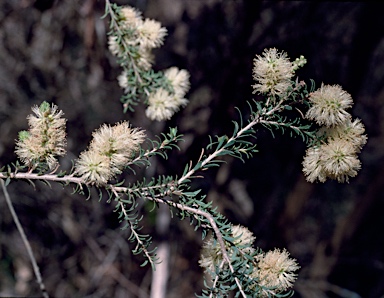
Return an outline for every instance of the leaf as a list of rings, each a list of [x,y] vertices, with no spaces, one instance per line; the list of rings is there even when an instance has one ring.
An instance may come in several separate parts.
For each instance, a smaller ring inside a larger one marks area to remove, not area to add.
[[[183,192],[182,194],[187,197],[194,197],[198,195],[201,191],[201,189],[191,192]]]

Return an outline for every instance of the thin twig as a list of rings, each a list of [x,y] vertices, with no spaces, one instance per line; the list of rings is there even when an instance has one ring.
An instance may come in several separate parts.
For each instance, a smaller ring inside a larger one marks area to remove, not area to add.
[[[216,288],[216,285],[219,279],[219,275],[216,275],[215,279],[213,283],[213,288]],[[224,259],[220,264],[219,269],[222,269],[225,263]],[[213,296],[213,293],[211,293],[209,297],[210,298],[214,297]]]
[[[47,292],[41,276],[40,271],[35,258],[29,242],[26,236],[23,228],[14,209],[9,195],[4,182],[3,179],[0,179],[1,184],[5,198],[13,219],[21,236],[23,242],[26,248],[33,267],[34,272],[41,291],[44,298],[49,298],[49,296]]]
[[[136,251],[140,245],[146,257],[150,263],[153,269],[155,267],[155,263],[151,256],[149,252],[146,248],[145,243],[140,239],[139,235],[134,228],[134,226],[130,220],[129,219],[128,214],[125,208],[124,203],[117,198],[120,206],[124,214],[124,217],[127,222],[129,225],[131,232],[134,236],[137,242],[137,245],[135,249]]]

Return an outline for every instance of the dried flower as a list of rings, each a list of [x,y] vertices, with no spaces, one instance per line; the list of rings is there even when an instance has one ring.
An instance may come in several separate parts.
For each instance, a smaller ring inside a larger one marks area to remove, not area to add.
[[[206,241],[202,248],[201,257],[199,261],[200,266],[204,268],[206,272],[214,275],[215,269],[218,266],[222,266],[223,258],[221,248],[219,244],[216,239],[212,238]],[[254,252],[254,248],[252,246],[255,239],[251,231],[250,231],[245,227],[239,225],[235,226],[232,226],[232,235],[234,239],[234,243],[242,253],[250,254]],[[229,246],[227,250],[230,257],[234,253],[233,249]]]
[[[140,149],[140,145],[144,141],[145,135],[144,131],[137,128],[133,129],[130,127],[128,122],[122,122],[112,126],[110,126],[105,124],[93,133],[93,137],[88,150],[82,153],[76,165],[75,173],[83,177],[87,182],[99,185],[105,183],[110,179],[121,172],[133,158],[135,153]]]
[[[318,124],[328,126],[328,127],[338,125],[347,121],[351,117],[349,113],[344,110],[350,108],[353,103],[351,96],[338,85],[322,85],[319,89],[314,92],[310,94],[309,100],[312,105],[310,109],[307,111],[306,116],[308,119],[315,120]]]
[[[35,114],[28,115],[29,130],[27,131],[20,132],[19,139],[16,143],[16,153],[24,164],[34,167],[41,163],[46,163],[50,169],[54,169],[58,163],[55,156],[63,156],[66,152],[65,148],[66,144],[66,134],[65,129],[66,119],[62,118],[63,112],[54,104],[50,107],[49,103],[43,102],[39,107],[37,106],[32,107],[32,110]]]
[[[285,250],[281,251],[278,249],[273,250],[256,256],[256,260],[258,263],[258,268],[253,272],[253,277],[258,279],[258,284],[263,287],[263,297],[270,297],[283,292],[293,287],[293,284],[297,276],[294,272],[300,268],[295,259],[289,258],[289,252]]]
[[[264,94],[269,94],[273,96],[281,96],[285,94],[291,85],[291,79],[294,74],[294,70],[293,65],[290,61],[287,56],[285,52],[280,53],[274,48],[264,50],[264,51],[262,56],[257,55],[254,61],[253,78],[257,83],[251,87],[255,88],[254,89],[253,93],[258,92]]]

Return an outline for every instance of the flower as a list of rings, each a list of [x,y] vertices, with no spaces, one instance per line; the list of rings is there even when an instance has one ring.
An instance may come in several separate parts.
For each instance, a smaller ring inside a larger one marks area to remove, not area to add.
[[[114,175],[114,174],[110,166],[110,161],[108,157],[102,155],[97,152],[90,150],[92,151],[85,151],[81,153],[79,158],[76,164],[75,174],[81,176],[86,183],[92,183],[98,185],[103,185],[107,183]]]
[[[202,250],[201,255],[199,262],[200,266],[204,268],[206,272],[207,272],[214,276],[215,268],[222,266],[223,256],[220,245],[217,240],[212,237],[204,243]],[[251,231],[245,227],[238,225],[236,226],[232,226],[231,233],[234,239],[233,244],[236,245],[241,252],[247,254],[251,254],[254,252],[254,248],[252,246],[255,239]],[[230,258],[234,251],[232,247],[228,245],[227,250],[228,254]]]
[[[313,183],[317,179],[321,182],[325,182],[327,177],[322,164],[321,157],[321,148],[317,146],[315,146],[307,149],[306,154],[303,161],[303,171],[306,176],[307,181]]]
[[[339,125],[331,127],[324,127],[319,130],[319,136],[323,135],[327,138],[339,138],[344,140],[350,143],[355,149],[358,154],[367,141],[367,137],[368,136],[364,135],[365,129],[360,119],[356,119],[352,122],[349,117],[346,121]]]
[[[127,35],[125,35],[120,39],[116,36],[109,36],[108,41],[108,47],[111,53],[119,58],[123,58],[127,56],[129,51],[131,52],[131,58],[133,62],[135,62],[136,66],[144,70],[149,70],[154,62],[154,56],[149,48],[140,47],[136,44],[137,40],[133,39]],[[127,51],[129,46],[134,46]]]
[[[143,131],[138,129],[131,129],[128,122],[122,122],[111,127],[111,126],[105,124],[93,133],[93,140],[91,141],[89,150],[97,152],[102,155],[110,158],[111,165],[117,169],[115,172],[122,169],[132,159],[133,153],[139,150],[140,144],[144,141],[145,135]]]
[[[314,92],[310,94],[309,100],[312,105],[308,111],[307,110],[306,116],[308,119],[315,120],[318,124],[328,126],[328,127],[338,125],[347,121],[351,117],[349,113],[344,110],[352,106],[353,102],[350,94],[345,91],[338,85],[322,85],[319,89]]]
[[[150,49],[146,48],[139,47],[137,54],[137,56],[135,59],[137,66],[146,71],[150,69],[151,69],[152,65],[154,62],[154,56]]]
[[[268,93],[272,96],[281,96],[285,94],[291,85],[291,79],[294,74],[294,69],[293,65],[287,57],[286,53],[282,52],[280,53],[274,48],[269,49],[265,49],[262,56],[257,55],[254,61],[253,78],[257,83],[251,87],[255,88],[254,89],[253,93],[259,92],[263,94]]]
[[[322,157],[321,155],[322,166],[328,177],[339,181],[340,182],[348,181],[348,177],[355,177],[357,174],[357,172],[361,167],[360,161],[358,159],[356,154],[356,150],[353,145],[349,142],[340,138],[336,138],[331,140],[326,144],[322,146]]]
[[[118,79],[117,77],[118,83],[119,85],[122,89],[127,90],[129,89],[128,80],[128,74],[127,70],[124,70],[118,77]]]
[[[162,120],[168,120],[171,118],[178,106],[174,100],[172,95],[166,90],[161,87],[154,92],[149,95],[148,100],[148,107],[145,112],[147,117],[153,120],[161,121]]]
[[[118,24],[119,30],[116,31],[114,35],[109,36],[108,41],[108,47],[112,54],[120,58],[125,58],[129,57],[136,66],[144,70],[149,70],[151,67],[154,59],[150,49],[158,47],[163,44],[164,37],[166,36],[167,32],[166,28],[161,27],[160,23],[156,21],[148,19],[143,20],[139,11],[129,6],[124,6],[119,12],[119,17]]]
[[[249,254],[253,252],[254,250],[252,246],[256,238],[251,231],[247,228],[240,225],[235,225],[237,226],[232,226],[232,234],[235,239],[233,243],[237,246],[242,246],[241,250],[244,252]]]
[[[180,98],[183,98],[188,91],[190,87],[189,76],[190,78],[189,72],[185,70],[181,70],[176,67],[172,67],[164,71],[164,73],[165,77],[169,80],[173,88],[175,95]]]
[[[295,259],[289,258],[289,252],[284,249],[284,250],[275,249],[275,250],[265,253],[257,255],[255,258],[258,264],[258,268],[253,272],[253,278],[258,278],[258,284],[263,287],[263,297],[270,297],[273,295],[280,294],[288,289],[293,287],[293,284],[297,276],[294,272],[300,268]]]
[[[357,155],[361,150],[367,141],[367,136],[364,134],[365,130],[364,126],[358,118],[352,121],[350,115],[345,112],[345,119],[340,123],[320,128],[317,134],[321,143],[307,149],[303,162],[303,171],[306,176],[307,181],[312,182],[318,179],[321,182],[325,182],[327,178],[333,179],[339,182],[348,182],[349,178],[357,176],[357,171],[362,167]],[[339,90],[338,94],[346,97],[347,101],[351,100],[349,95],[345,95],[340,86],[328,86],[335,90]],[[337,118],[341,121],[343,116],[333,116],[333,120]],[[314,114],[318,113],[313,110]]]
[[[108,39],[108,47],[111,53],[116,56],[119,57],[123,57],[125,52],[124,47],[118,42],[119,38],[116,36],[112,36],[111,34]]]
[[[93,134],[93,138],[89,146],[89,149],[81,154],[76,166],[75,173],[83,177],[86,182],[93,183],[99,185],[104,184],[110,179],[121,172],[129,163],[133,159],[134,155],[140,148],[141,143],[144,141],[145,137],[144,131],[136,128],[132,129],[127,121],[112,126],[104,124],[97,130]]]
[[[138,42],[142,48],[155,48],[161,46],[163,43],[165,35],[166,37],[167,32],[166,28],[162,27],[160,23],[154,20],[149,19],[145,19],[144,21],[137,26],[138,40]]]
[[[216,265],[217,266],[221,266],[222,261],[223,261],[221,249],[219,244],[216,239],[212,237],[206,241],[203,246],[200,257],[199,264],[203,269],[204,267],[205,272],[210,273],[213,277],[214,275]]]
[[[169,120],[180,108],[185,106],[189,101],[184,97],[188,91],[190,86],[189,79],[189,73],[185,70],[180,70],[176,67],[172,67],[164,71],[164,76],[168,81],[171,86],[172,92],[170,92],[163,88],[159,88],[153,92],[149,94],[148,99],[148,107],[146,111],[146,114],[149,119],[158,121],[165,120]]]
[[[121,8],[120,13],[120,24],[121,24],[123,28],[128,29],[135,27],[140,24],[141,24],[142,20],[141,16],[141,12],[130,6],[125,6]]]
[[[66,137],[65,127],[66,123],[66,119],[62,118],[63,112],[55,105],[50,106],[45,100],[41,105],[32,107],[32,110],[35,115],[32,114],[27,117],[29,125],[29,130],[20,132],[18,141],[16,143],[16,153],[24,164],[34,167],[41,163],[47,164],[50,169],[54,169],[58,163],[56,157],[65,155]]]
[[[165,120],[169,120],[173,115],[173,114],[179,110],[180,106],[185,106],[188,102],[188,100],[184,98],[180,98],[175,95],[173,95],[163,88],[159,88],[154,92],[149,94],[148,101],[148,107],[146,110],[146,114],[149,119],[160,121]]]
[[[164,71],[164,76],[169,82],[171,86],[173,92],[170,92],[163,88],[160,88],[149,94],[148,99],[148,107],[146,110],[146,114],[149,119],[160,121],[165,120],[169,120],[180,108],[185,106],[189,101],[184,97],[190,86],[189,79],[189,73],[185,70],[180,70],[176,67],[172,67]]]
[[[357,175],[357,171],[361,168],[361,164],[357,157],[357,153],[360,152],[362,142],[367,140],[362,135],[354,141],[342,134],[346,131],[341,129],[339,131],[335,128],[332,133],[334,134],[333,136],[328,138],[325,142],[318,146],[311,147],[307,149],[303,162],[303,171],[306,176],[307,181],[312,182],[318,180],[321,182],[325,182],[327,178],[333,179],[339,182],[348,182],[349,177],[354,177]],[[340,136],[335,135],[340,132]]]

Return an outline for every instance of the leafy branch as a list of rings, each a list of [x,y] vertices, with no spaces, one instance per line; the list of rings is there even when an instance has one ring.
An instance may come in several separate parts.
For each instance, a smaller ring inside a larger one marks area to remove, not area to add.
[[[276,121],[268,120],[263,120],[265,119],[260,120],[260,123],[264,126],[274,135],[272,130],[271,127],[278,129],[279,129],[284,133],[285,128],[291,129],[292,130],[290,134],[291,137],[294,137],[293,133],[300,136],[305,143],[309,143],[310,144],[316,138],[315,134],[311,129],[310,131],[311,125],[300,125],[298,118],[292,121],[285,120],[281,117],[280,119]]]
[[[190,179],[195,177],[195,173],[200,170],[205,170],[211,167],[217,167],[222,161],[217,157],[228,155],[241,159],[243,161],[243,155],[250,157],[253,153],[257,152],[256,145],[245,139],[248,138],[255,138],[255,133],[254,126],[266,121],[270,116],[280,111],[284,110],[284,100],[282,100],[274,106],[268,107],[262,107],[259,103],[255,102],[256,107],[256,111],[254,111],[253,107],[249,104],[251,111],[251,115],[247,125],[243,126],[243,120],[240,112],[240,123],[233,121],[234,125],[234,130],[231,137],[223,136],[220,137],[216,136],[216,140],[212,140],[210,136],[210,142],[206,149],[207,150],[214,148],[214,151],[208,155],[205,155],[205,150],[203,149],[197,162],[193,167],[192,163],[186,166],[182,175],[178,180],[176,184],[182,184],[190,181]]]

